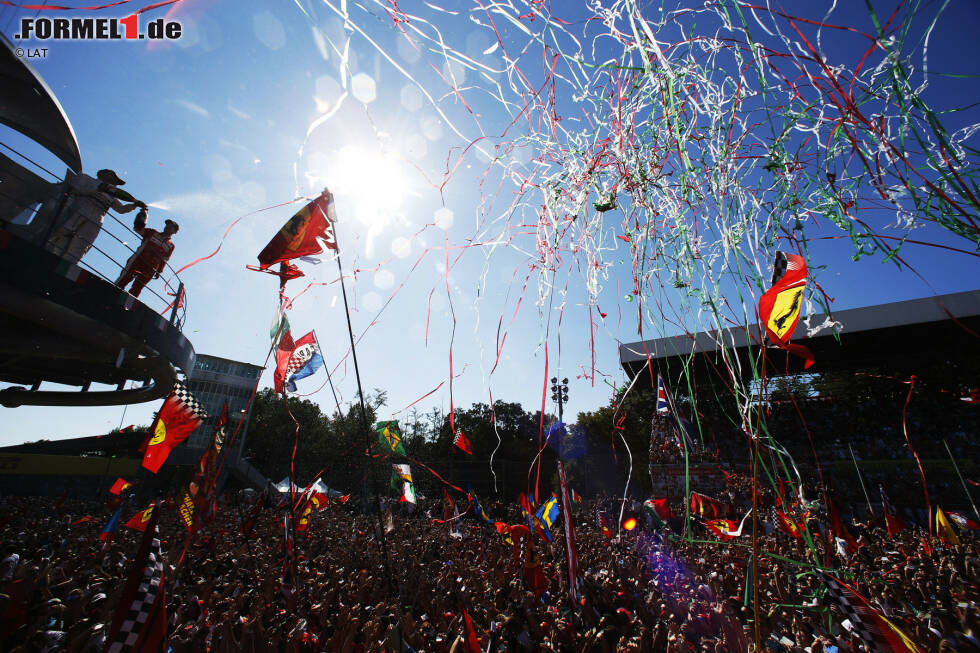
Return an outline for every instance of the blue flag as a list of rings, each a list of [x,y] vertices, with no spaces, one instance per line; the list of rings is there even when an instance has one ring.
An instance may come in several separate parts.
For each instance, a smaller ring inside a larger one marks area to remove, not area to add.
[[[544,525],[543,533],[550,543],[552,541],[550,529],[557,520],[560,513],[558,502],[556,495],[552,493],[551,497],[542,504],[538,509],[535,515],[536,519]]]
[[[122,506],[119,506],[116,510],[111,518],[99,535],[99,539],[106,543],[111,542],[118,528],[120,522]]]
[[[320,353],[316,351],[307,364],[297,372],[290,376],[286,384],[287,389],[291,392],[296,392],[296,388],[295,381],[309,376],[313,374],[325,364]]]
[[[469,494],[473,502],[474,513],[477,518],[487,524],[492,525],[495,523],[493,521],[488,515],[481,505],[476,495],[472,490],[472,486],[468,486]]]
[[[297,392],[295,381],[310,376],[325,364],[324,363],[313,331],[302,337],[295,342],[295,348],[289,358],[285,371],[287,379],[285,385],[286,390],[290,392]]]

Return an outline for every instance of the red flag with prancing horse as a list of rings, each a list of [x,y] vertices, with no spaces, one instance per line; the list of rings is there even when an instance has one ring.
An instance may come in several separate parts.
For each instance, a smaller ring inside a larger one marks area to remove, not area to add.
[[[771,288],[759,300],[759,315],[770,340],[780,348],[805,360],[804,368],[809,368],[815,360],[811,351],[806,346],[790,344],[790,340],[799,320],[808,271],[805,260],[802,256],[777,252],[774,264]]]
[[[174,448],[186,440],[207,416],[203,407],[181,381],[177,381],[172,392],[164,402],[150,431],[151,436],[147,444],[142,466],[156,474]]]
[[[323,193],[292,216],[259,254],[260,269],[265,269],[275,264],[304,256],[323,254],[324,249],[337,249],[332,223],[336,221],[333,196],[328,190],[324,189]]]

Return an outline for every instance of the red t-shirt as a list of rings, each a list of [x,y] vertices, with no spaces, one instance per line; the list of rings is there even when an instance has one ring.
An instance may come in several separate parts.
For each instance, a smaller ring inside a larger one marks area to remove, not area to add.
[[[156,273],[169,259],[174,249],[172,241],[161,232],[145,227],[141,230],[143,240],[136,254],[135,268],[144,273]]]

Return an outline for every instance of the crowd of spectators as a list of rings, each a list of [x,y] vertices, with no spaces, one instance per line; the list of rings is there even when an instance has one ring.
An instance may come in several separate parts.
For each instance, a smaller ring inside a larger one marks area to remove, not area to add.
[[[162,511],[159,526],[166,558],[165,579],[169,643],[171,651],[465,651],[464,612],[472,622],[483,651],[750,651],[755,639],[748,535],[722,543],[694,524],[686,535],[681,522],[659,529],[631,502],[625,513],[641,517],[633,531],[617,529],[620,503],[612,497],[574,506],[581,599],[576,605],[569,599],[562,528],[554,528],[554,543],[537,543],[548,590],[539,596],[528,590],[512,548],[494,528],[464,515],[459,537],[449,535],[453,525],[434,521],[442,507],[422,504],[413,516],[395,515],[386,537],[390,558],[386,569],[379,545],[378,517],[359,514],[352,504],[330,506],[315,516],[308,534],[297,534],[295,576],[284,583],[282,510],[263,508],[250,538],[239,529],[245,507],[236,495],[220,505],[215,517],[192,538],[182,561],[177,562],[189,536],[173,511]],[[856,528],[861,548],[851,555],[828,546],[819,512],[813,513],[811,543],[788,535],[759,519],[758,622],[763,647],[771,651],[866,651],[838,607],[827,608],[815,567],[834,569],[925,650],[977,650],[980,565],[976,540],[964,536],[960,545],[948,545],[913,526],[890,539],[881,527]],[[97,537],[108,518],[102,505],[82,500],[2,497],[0,592],[3,648],[8,651],[100,651],[142,533],[122,527],[108,546]],[[497,520],[520,523],[517,506],[491,504],[488,509]],[[614,532],[603,534],[595,516],[605,514]],[[71,526],[87,514],[97,519]]]

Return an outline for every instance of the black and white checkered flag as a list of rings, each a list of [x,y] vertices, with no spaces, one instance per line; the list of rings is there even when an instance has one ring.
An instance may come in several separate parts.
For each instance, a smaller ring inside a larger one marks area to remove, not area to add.
[[[773,272],[771,285],[775,285],[784,275],[787,269],[787,257],[783,252],[777,251],[773,267]]]
[[[162,579],[163,565],[159,538],[153,538],[147,562],[144,568],[144,577],[137,589],[132,601],[128,612],[114,640],[108,649],[108,653],[121,653],[125,651],[135,650],[135,646],[140,639],[149,618],[153,615],[157,600],[160,596],[160,588]]]
[[[202,404],[198,401],[184,384],[179,380],[175,382],[172,394],[186,409],[198,416],[201,421],[207,418],[207,414]]]
[[[157,505],[141,542],[139,551],[133,561],[126,584],[106,639],[106,653],[123,653],[131,651],[154,651],[162,646],[166,638],[165,596],[163,582],[164,561],[157,530],[157,522],[160,510]]]
[[[877,650],[874,638],[865,624],[861,614],[860,606],[849,600],[852,593],[848,591],[834,578],[825,574],[820,574],[828,590],[825,598],[825,602],[837,605],[851,624],[853,632],[866,644],[871,651]]]
[[[872,653],[919,652],[919,647],[898,628],[870,605],[867,600],[846,584],[827,574],[818,571],[819,576],[827,588],[824,602],[837,605],[851,624],[851,631],[858,636]]]

